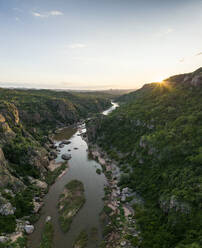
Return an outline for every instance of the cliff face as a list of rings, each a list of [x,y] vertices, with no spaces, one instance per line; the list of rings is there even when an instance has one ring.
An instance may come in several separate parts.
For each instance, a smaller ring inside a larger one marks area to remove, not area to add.
[[[31,167],[37,167],[42,172],[44,172],[49,163],[47,151],[26,131],[23,126],[20,120],[18,110],[14,104],[4,101],[0,102],[0,157],[0,188],[12,188],[15,192],[19,191],[25,187],[23,181],[20,176],[15,170],[12,164],[16,164],[20,172],[21,166],[26,164]],[[27,149],[21,149],[22,154],[17,154],[19,153],[18,149],[20,145],[20,137],[26,143],[27,141]]]
[[[6,142],[14,137],[15,137],[15,132],[11,129],[14,127],[18,126],[19,122],[19,117],[18,112],[15,106],[5,101],[1,101],[3,102],[0,102],[0,134],[1,140],[0,142],[2,143]]]
[[[19,105],[19,114],[22,121],[27,125],[37,126],[39,124],[45,124],[49,125],[54,122],[54,126],[61,125],[67,123],[73,123],[77,121],[78,121],[79,117],[78,113],[74,106],[66,101],[67,100],[56,99],[52,99],[54,100],[48,100],[43,102],[42,104],[38,103],[37,104],[39,105],[34,107],[37,109],[31,108],[31,101],[29,104],[26,109],[25,110],[24,106]]]
[[[202,85],[202,67],[191,73],[189,73],[173,76],[165,80],[165,82],[169,82],[169,83],[177,85],[178,84],[184,85],[188,86],[199,87]]]

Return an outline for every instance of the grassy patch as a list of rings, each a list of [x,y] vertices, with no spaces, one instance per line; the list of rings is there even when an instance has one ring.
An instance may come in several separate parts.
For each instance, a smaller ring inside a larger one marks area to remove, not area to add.
[[[67,232],[69,229],[73,218],[83,205],[85,202],[84,192],[84,188],[83,183],[77,180],[73,180],[66,184],[65,188],[63,192],[60,196],[58,204],[58,210],[60,215],[59,220],[60,225],[63,232]]]
[[[96,227],[92,227],[90,231],[90,238],[95,242],[99,241],[98,240],[98,229]]]
[[[53,224],[51,222],[47,222],[45,225],[44,230],[42,236],[42,238],[39,248],[52,248],[53,242],[54,231]]]
[[[87,246],[88,240],[88,235],[86,231],[84,229],[83,232],[82,230],[76,239],[74,243],[74,244],[73,248],[85,248]]]

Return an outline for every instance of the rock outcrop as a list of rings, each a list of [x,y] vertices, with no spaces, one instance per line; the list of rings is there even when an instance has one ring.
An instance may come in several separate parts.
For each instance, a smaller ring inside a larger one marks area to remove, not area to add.
[[[12,215],[14,214],[16,209],[14,208],[8,200],[1,196],[1,193],[0,195],[0,214],[4,216]]]

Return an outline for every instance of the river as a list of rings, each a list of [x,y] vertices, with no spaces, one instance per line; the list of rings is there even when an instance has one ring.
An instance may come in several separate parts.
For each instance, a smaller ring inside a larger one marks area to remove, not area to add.
[[[85,125],[79,127],[79,129],[65,128],[55,135],[54,139],[57,146],[62,140],[67,139],[71,141],[71,143],[59,149],[61,150],[55,162],[63,162],[61,155],[68,152],[72,157],[67,164],[69,164],[67,173],[62,177],[57,179],[54,185],[52,185],[44,199],[44,205],[41,211],[41,217],[35,225],[35,230],[29,237],[29,248],[38,248],[41,240],[41,235],[43,230],[46,217],[51,215],[54,228],[54,239],[53,248],[71,248],[74,241],[82,229],[85,229],[90,234],[91,229],[96,227],[98,231],[97,243],[89,238],[89,240],[87,248],[93,248],[97,247],[102,238],[101,231],[101,227],[99,219],[99,214],[103,207],[104,185],[108,183],[103,173],[99,176],[96,172],[97,168],[101,169],[100,164],[88,157],[87,144],[79,134],[83,132],[86,132]],[[67,233],[63,233],[60,228],[58,221],[58,217],[57,205],[59,196],[62,192],[66,184],[73,179],[77,179],[83,182],[85,190],[85,195],[86,201],[84,205],[74,218],[70,229]],[[103,112],[104,116],[110,113],[119,105],[112,102],[112,107]],[[68,151],[69,148],[72,151]]]
[[[118,107],[119,107],[119,104],[114,102],[110,102],[112,103],[112,106],[106,110],[101,113],[104,115],[108,115],[109,114]]]

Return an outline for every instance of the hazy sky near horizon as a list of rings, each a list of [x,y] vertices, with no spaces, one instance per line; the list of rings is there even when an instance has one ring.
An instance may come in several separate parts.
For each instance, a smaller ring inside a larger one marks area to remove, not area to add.
[[[171,75],[193,71],[202,65],[202,0],[93,0],[0,0],[0,86],[4,86],[48,88],[91,89],[126,88],[137,88],[146,83],[159,81]]]

